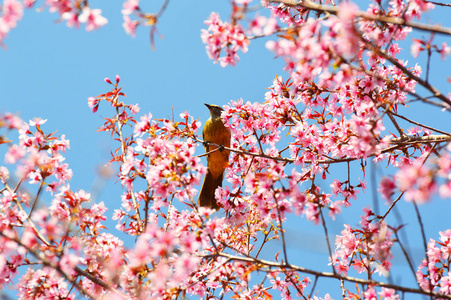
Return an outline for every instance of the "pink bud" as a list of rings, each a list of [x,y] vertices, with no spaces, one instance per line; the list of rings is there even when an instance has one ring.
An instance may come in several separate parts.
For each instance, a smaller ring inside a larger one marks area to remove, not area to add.
[[[116,75],[115,80],[116,78],[116,83],[119,83],[120,79],[120,76],[118,75]]]
[[[103,80],[106,82],[110,84],[111,84],[111,82],[109,78],[107,77]]]

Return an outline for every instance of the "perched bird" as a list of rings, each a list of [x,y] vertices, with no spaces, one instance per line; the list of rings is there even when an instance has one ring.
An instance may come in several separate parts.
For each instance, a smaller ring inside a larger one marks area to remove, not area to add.
[[[225,149],[220,149],[207,155],[207,172],[200,192],[198,201],[200,206],[209,207],[215,209],[219,209],[219,205],[216,203],[215,196],[215,192],[216,188],[222,186],[223,177],[225,168],[228,166],[228,159],[230,151]],[[221,118],[221,114],[223,110],[220,106],[205,104],[208,108],[210,113],[210,118],[205,123],[203,130],[203,140],[207,143],[214,143],[220,146],[230,147],[231,137],[230,129],[225,127]],[[204,144],[206,153],[218,148],[217,146]]]

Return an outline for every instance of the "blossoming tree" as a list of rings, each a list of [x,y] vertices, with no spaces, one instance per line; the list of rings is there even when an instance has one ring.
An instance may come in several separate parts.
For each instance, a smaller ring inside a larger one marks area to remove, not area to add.
[[[446,116],[450,111],[451,99],[434,84],[430,61],[435,55],[445,59],[451,49],[439,38],[451,35],[451,28],[421,21],[422,14],[433,9],[449,9],[447,4],[422,0],[357,3],[342,1],[279,0],[267,1],[231,0],[231,17],[226,21],[213,11],[200,35],[209,57],[223,67],[238,64],[240,52],[246,53],[253,39],[268,38],[266,47],[285,63],[283,74],[271,79],[265,98],[255,103],[233,100],[224,107],[223,120],[232,133],[231,153],[224,187],[216,189],[216,198],[221,207],[219,212],[197,206],[198,186],[207,169],[201,162],[203,143],[197,118],[186,113],[172,119],[155,118],[149,113],[140,114],[139,106],[126,103],[118,75],[114,80],[104,79],[110,88],[87,100],[93,114],[102,109],[109,116],[100,128],[118,143],[111,153],[111,161],[123,189],[121,207],[113,213],[117,228],[133,238],[134,244],[129,247],[105,227],[106,203],[93,203],[90,193],[70,189],[71,170],[63,156],[70,143],[63,135],[45,132],[44,120],[39,118],[26,122],[9,113],[0,114],[1,143],[5,153],[4,164],[0,168],[0,282],[3,287],[18,280],[20,299],[183,299],[187,298],[222,299],[399,299],[422,295],[432,299],[451,299],[450,255],[451,251],[451,228],[441,231],[437,240],[425,235],[423,224],[434,220],[424,220],[420,212],[438,197],[451,198],[451,133],[443,129],[415,121],[415,114],[408,115],[410,102],[437,107],[437,113]],[[286,222],[311,223],[323,229],[329,261],[328,271],[311,269],[298,262],[287,249]],[[88,1],[47,1],[42,5],[72,27],[85,23],[88,32],[108,23],[99,10],[90,8]],[[415,209],[424,260],[417,266],[399,237],[406,227],[388,223],[388,218],[402,202],[409,202]],[[159,20],[164,17],[169,1],[164,1],[158,13],[144,13],[136,0],[127,0],[123,5],[124,29],[134,37],[138,26],[151,26],[151,44]],[[37,5],[35,1],[3,0],[0,21],[0,42],[21,19],[23,8]],[[370,163],[387,171],[378,184],[378,190],[385,202],[385,212],[377,212],[365,193],[367,173]],[[391,274],[395,248],[399,246],[416,284],[394,284],[385,279]],[[344,224],[341,233],[333,238],[328,232],[328,225],[357,202],[364,202],[359,224]],[[401,40],[410,43],[413,56],[427,56],[426,66],[402,60]],[[280,240],[280,247],[269,259],[261,256],[274,240]],[[317,283],[326,280],[331,283],[328,290],[316,290]],[[426,32],[428,39],[410,38],[417,31]],[[43,197],[52,199],[48,206],[36,205]]]

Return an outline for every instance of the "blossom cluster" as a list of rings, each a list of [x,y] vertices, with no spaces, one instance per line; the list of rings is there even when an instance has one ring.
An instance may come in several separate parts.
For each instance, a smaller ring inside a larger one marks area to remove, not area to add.
[[[226,293],[237,299],[332,299],[328,292],[321,298],[315,290],[316,282],[324,276],[342,281],[341,295],[346,298],[397,300],[404,286],[376,288],[392,270],[393,248],[399,242],[397,232],[403,228],[390,226],[387,216],[399,200],[391,201],[396,191],[405,199],[416,204],[428,202],[437,190],[442,197],[450,198],[451,176],[450,135],[427,126],[405,130],[397,122],[401,120],[414,123],[398,113],[420,85],[445,102],[449,100],[422,79],[422,68],[400,59],[402,50],[398,42],[409,35],[413,28],[395,23],[392,18],[408,22],[434,7],[430,2],[391,0],[385,8],[375,2],[364,13],[352,2],[343,2],[337,7],[320,4],[310,9],[310,0],[298,5],[263,1],[263,7],[269,9],[270,17],[252,16],[247,30],[239,23],[251,12],[249,0],[232,1],[233,12],[230,22],[222,21],[217,13],[211,14],[201,35],[210,58],[224,66],[238,63],[238,51],[246,52],[249,45],[248,32],[256,38],[277,33],[278,39],[266,42],[267,48],[283,60],[289,79],[276,76],[261,102],[234,100],[225,105],[222,119],[233,135],[225,185],[214,192],[222,211],[218,212],[197,205],[197,188],[207,170],[197,153],[204,142],[200,137],[201,123],[185,111],[172,119],[155,119],[150,112],[138,117],[140,106],[125,103],[119,76],[104,79],[112,90],[87,99],[93,114],[108,105],[111,109],[99,131],[108,133],[117,144],[109,161],[123,190],[119,207],[112,212],[117,228],[134,242],[128,243],[106,230],[106,203],[94,202],[90,193],[70,188],[72,173],[63,156],[70,144],[66,137],[44,132],[45,120],[37,118],[27,123],[10,114],[0,115],[1,145],[6,144],[5,163],[13,167],[0,166],[0,283],[2,287],[14,281],[21,267],[25,270],[19,278],[21,299],[52,298],[76,299],[79,293],[91,298],[142,299],[175,299],[192,295],[209,299],[223,297]],[[370,208],[364,209],[358,226],[347,224],[335,240],[335,252],[329,247],[332,274],[297,267],[288,253],[285,227],[290,217],[301,223],[303,219],[323,227],[328,244],[327,224],[356,202],[365,205],[366,173],[368,161],[381,165],[387,164],[396,175],[381,179],[380,192],[391,205],[385,216],[379,216]],[[451,294],[451,282],[449,274],[450,230],[440,232],[440,241],[430,240],[425,258],[415,275],[421,288],[413,290],[420,294],[438,293],[443,296]],[[45,4],[73,27],[85,20],[90,31],[104,23],[99,11],[90,10],[86,2],[52,1]],[[139,23],[155,27],[159,14],[146,14],[141,11],[138,0],[128,0],[123,5],[124,29],[133,36]],[[270,254],[270,260],[260,258],[273,240],[281,241],[281,250]],[[363,281],[362,288],[349,288],[348,282]],[[18,5],[8,13],[19,19]],[[354,270],[362,279],[347,277]],[[436,51],[446,56],[446,46]]]
[[[345,225],[345,229],[336,238],[336,244],[337,248],[332,259],[332,263],[339,274],[347,275],[350,267],[352,267],[359,273],[365,272],[372,275],[374,269],[378,274],[385,275],[389,273],[392,264],[390,260],[394,257],[390,249],[394,245],[392,236],[393,234],[385,222],[381,222],[373,223],[375,215],[370,209],[366,208],[362,217],[360,224],[361,228],[357,229],[351,228],[349,225]]]
[[[17,133],[16,142],[2,135],[2,142],[10,144],[5,155],[5,163],[15,166],[16,173],[11,174],[6,166],[0,167],[0,177],[3,187],[0,191],[1,230],[0,281],[3,285],[12,283],[15,276],[19,275],[19,267],[25,268],[20,279],[20,288],[18,296],[22,299],[65,297],[75,300],[75,294],[70,292],[69,284],[75,282],[76,270],[77,266],[89,265],[91,249],[99,244],[99,237],[104,227],[102,223],[105,219],[104,214],[106,210],[103,203],[93,204],[87,209],[84,204],[91,201],[90,194],[80,190],[73,193],[69,184],[73,172],[65,162],[64,154],[69,147],[69,141],[63,136],[57,137],[52,133],[46,134],[43,127],[47,120],[37,118],[27,123],[12,115],[6,114],[0,116],[0,128],[6,129],[8,134]],[[69,235],[72,226],[77,226],[78,235]],[[12,176],[19,178],[17,184],[12,187]],[[42,206],[42,201],[52,204]],[[37,264],[45,268],[36,268]],[[107,257],[104,251],[102,257]],[[35,258],[37,262],[30,262]]]
[[[406,200],[418,203],[425,203],[431,201],[436,192],[443,198],[449,198],[451,195],[451,144],[448,144],[446,148],[441,150],[441,156],[426,163],[426,159],[434,149],[426,146],[423,150],[423,154],[417,157],[405,158],[397,164],[400,168],[393,177],[386,176],[381,180],[379,190],[384,198],[389,202],[396,191],[404,194]],[[419,133],[415,130],[415,136],[420,137]],[[426,132],[425,137],[429,136],[430,132]]]
[[[375,163],[386,162],[398,170],[395,178],[385,177],[382,181],[381,193],[389,200],[397,187],[407,200],[422,203],[429,201],[438,189],[443,197],[449,198],[449,154],[442,146],[439,151],[429,146],[428,141],[449,142],[449,137],[434,136],[429,129],[398,130],[399,135],[387,134],[386,121],[391,126],[400,127],[393,115],[397,115],[399,106],[405,106],[409,94],[415,94],[417,85],[421,83],[422,68],[418,65],[409,67],[408,62],[398,58],[403,50],[397,42],[405,39],[413,29],[407,26],[399,26],[391,22],[377,22],[382,15],[407,21],[421,18],[421,14],[435,7],[428,1],[414,1],[408,5],[402,1],[390,1],[384,10],[381,5],[370,5],[366,12],[360,12],[358,6],[350,2],[340,4],[336,15],[325,14],[323,18],[311,18],[308,2],[298,6],[264,2],[272,11],[272,17],[290,26],[283,35],[278,28],[278,40],[267,41],[267,48],[283,59],[290,78],[286,82],[278,75],[262,103],[246,103],[242,100],[232,101],[225,108],[223,119],[232,132],[232,148],[238,150],[231,155],[227,178],[232,186],[217,190],[217,199],[234,218],[242,221],[257,220],[262,228],[277,228],[291,212],[304,215],[316,224],[322,223],[322,210],[327,209],[332,218],[351,205],[350,199],[357,199],[358,192],[366,189],[366,181],[359,179],[359,183],[352,183],[350,178],[333,180],[330,192],[313,182],[330,178],[332,166],[337,163],[360,160],[363,179],[367,159],[372,158]],[[390,271],[392,254],[391,249],[395,241],[389,226],[385,222],[372,223],[379,217],[367,209],[358,230],[347,224],[341,236],[337,238],[337,251],[332,261],[339,272],[346,275],[351,265],[359,272],[372,273],[374,269],[382,276]],[[209,27],[203,34],[219,31],[224,23],[217,14],[212,14],[206,22]],[[216,42],[206,43],[208,56],[217,62],[220,51],[227,45]],[[263,34],[257,18],[249,24],[249,32],[259,35]],[[384,289],[378,294],[385,299],[398,299],[394,289]],[[428,45],[425,49],[434,49],[444,58],[449,51],[445,43],[441,47]],[[371,287],[364,294],[365,300],[376,296],[376,291]],[[328,10],[328,6],[315,6],[315,10]],[[295,165],[289,173],[286,165],[291,163]],[[283,131],[287,132],[287,138],[281,139]],[[438,159],[429,160],[433,152]],[[264,32],[269,37],[275,30]],[[288,148],[290,156],[282,155]],[[356,22],[356,15],[363,16]],[[426,159],[432,164],[423,164]],[[222,41],[230,40],[227,35]],[[239,22],[232,14],[232,20]]]
[[[429,291],[433,291],[441,293],[445,295],[451,295],[451,276],[449,272],[451,249],[451,229],[439,233],[440,235],[439,242],[431,238],[427,246],[427,257],[423,259],[416,273],[416,275],[418,282],[423,289]],[[426,271],[426,274],[423,272]]]
[[[202,41],[206,44],[207,55],[216,62],[220,61],[220,65],[224,67],[230,64],[235,65],[239,61],[239,57],[237,53],[240,49],[245,54],[248,50],[248,46],[250,43],[243,30],[241,25],[221,21],[219,14],[213,12],[205,23],[209,27],[206,29],[202,29],[201,34]],[[220,55],[224,49],[226,55]]]
[[[159,19],[166,7],[169,1],[165,1],[160,9],[158,13],[147,13],[142,10],[139,5],[140,0],[128,0],[124,2],[122,11],[121,12],[123,16],[123,27],[126,33],[135,38],[138,26],[150,26],[150,41],[152,49],[155,49],[155,35],[157,32],[156,23],[157,25]]]
[[[60,0],[58,1],[45,1],[44,7],[48,7],[49,12],[59,14],[59,21],[65,21],[68,27],[73,27],[78,28],[82,24],[86,24],[86,30],[91,31],[99,28],[107,24],[108,20],[101,15],[101,9],[93,9],[88,5],[88,1],[66,0]],[[34,6],[37,0],[4,0],[2,5],[0,3],[0,45],[3,45],[3,41],[9,33],[9,31],[17,26],[17,22],[22,19],[24,6],[26,8],[30,8]]]
[[[0,5],[0,45],[4,46],[3,45],[3,41],[7,36],[10,30],[16,27],[18,21],[20,21],[23,15],[23,5],[20,1],[16,0],[4,0],[2,5]]]
[[[45,5],[51,13],[58,13],[61,21],[65,21],[68,27],[73,27],[78,28],[82,24],[86,23],[86,30],[89,31],[95,30],[107,24],[108,20],[100,14],[103,12],[99,9],[93,9],[89,6],[88,1],[64,0],[58,1],[46,1]],[[35,5],[35,1],[28,0],[26,4],[27,7],[31,7]]]
[[[5,162],[9,164],[15,164],[20,162],[20,168],[18,168],[18,176],[23,179],[28,178],[30,184],[36,184],[42,182],[47,179],[46,188],[49,191],[55,192],[58,188],[66,183],[72,176],[72,171],[68,168],[68,164],[64,163],[65,158],[60,153],[64,153],[69,146],[69,141],[65,139],[64,135],[58,139],[51,134],[45,135],[40,127],[48,121],[37,118],[27,123],[23,123],[17,128],[19,133],[19,143],[11,146],[5,154]],[[54,180],[49,182],[50,177]]]

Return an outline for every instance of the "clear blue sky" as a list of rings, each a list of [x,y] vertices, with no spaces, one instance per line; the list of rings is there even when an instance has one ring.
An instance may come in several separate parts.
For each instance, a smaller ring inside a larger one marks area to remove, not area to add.
[[[186,1],[171,1],[158,25],[159,33],[165,38],[156,37],[156,51],[150,50],[149,27],[139,27],[136,38],[129,37],[122,28],[121,1],[90,1],[92,8],[101,8],[108,21],[106,26],[94,32],[86,32],[83,27],[79,29],[68,28],[64,23],[56,24],[57,15],[46,12],[38,13],[34,10],[25,10],[24,17],[4,42],[9,49],[0,51],[0,112],[17,112],[25,121],[37,116],[49,120],[43,127],[46,132],[57,131],[71,141],[71,147],[66,156],[74,175],[71,185],[73,189],[90,190],[96,176],[96,168],[108,161],[110,148],[118,145],[111,142],[107,134],[95,132],[103,123],[102,117],[111,117],[112,110],[104,104],[96,114],[92,113],[87,104],[87,98],[108,91],[109,86],[102,81],[106,77],[113,79],[116,74],[120,75],[128,103],[139,103],[141,114],[152,113],[155,118],[170,118],[173,110],[176,117],[185,110],[203,122],[209,117],[203,102],[223,105],[232,100],[242,98],[246,101],[263,101],[266,90],[276,75],[288,76],[282,71],[282,60],[274,60],[274,55],[265,49],[263,40],[253,40],[247,54],[240,53],[241,60],[236,67],[223,68],[213,63],[207,56],[200,38],[200,30],[206,26],[202,23],[213,10],[219,12],[223,20],[227,20],[230,13],[229,1]],[[303,218],[289,223],[287,235],[289,239],[290,253],[301,264],[328,272],[326,252],[317,249],[324,246],[320,228],[313,226]],[[434,221],[427,221],[426,228],[431,237],[438,239],[438,232],[451,227],[449,217],[451,212],[449,200],[436,199],[431,206],[422,208],[424,218]],[[450,130],[449,115],[435,108],[424,109],[413,103],[409,116],[418,121],[424,120],[443,130]],[[362,206],[371,205],[372,194],[369,190],[350,211],[344,214],[334,225],[330,224],[330,234],[338,234],[341,230],[343,221],[354,225],[358,222]],[[111,213],[119,205],[121,190],[114,177],[98,200],[105,202]],[[434,61],[440,79],[442,91],[448,91],[450,86],[444,85],[450,62]],[[415,219],[407,218],[402,221],[410,225],[412,232],[419,229]],[[418,234],[409,242],[415,249],[422,250]],[[146,7],[143,0],[142,10],[154,12],[160,8],[154,3]],[[402,204],[403,209],[413,212],[411,204]],[[274,253],[266,253],[270,260],[280,248],[273,248]],[[407,54],[406,59],[413,62],[413,57]],[[109,227],[115,232],[113,221]],[[404,260],[394,260],[399,264],[403,264]],[[422,21],[429,22],[433,16]],[[320,280],[319,289],[324,281]]]

